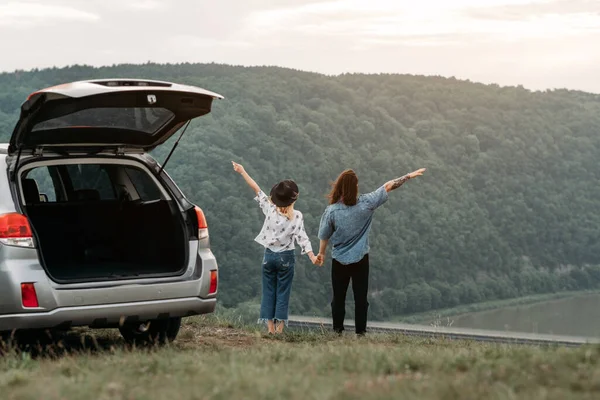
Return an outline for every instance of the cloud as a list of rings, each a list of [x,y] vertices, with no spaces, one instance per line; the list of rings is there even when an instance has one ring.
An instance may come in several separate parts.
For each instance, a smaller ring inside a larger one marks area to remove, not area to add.
[[[131,1],[132,0],[122,3],[125,7],[141,10],[155,10],[162,9],[167,7],[167,3],[154,0],[141,0]]]
[[[345,72],[402,73],[452,76],[502,84],[523,84],[530,88],[569,87],[600,92],[600,82],[596,78],[600,57],[597,46],[600,41],[600,0],[220,0],[0,0],[0,36],[19,40],[0,40],[0,53],[12,56],[0,58],[0,70],[8,70],[80,63],[99,65],[153,61],[162,62],[221,62],[246,65],[277,65],[332,74]]]
[[[400,44],[424,46],[491,41],[508,42],[540,37],[551,38],[600,31],[600,13],[594,11],[600,7],[594,3],[583,0],[487,0],[482,7],[480,0],[421,0],[417,3],[401,0],[338,0],[288,7],[283,7],[257,11],[250,14],[246,20],[245,34],[259,38],[270,37],[272,42],[281,38],[283,33],[304,37],[342,37],[356,45],[387,45]]]
[[[523,4],[514,4],[510,5],[504,4],[496,6],[478,6],[467,9],[465,13],[467,16],[478,19],[495,20],[529,20],[550,15],[561,15],[594,14],[600,13],[600,2],[593,0],[549,0],[541,2],[534,2]]]
[[[22,3],[11,2],[0,6],[0,26],[26,27],[52,24],[59,21],[69,21],[94,22],[100,19],[98,15],[77,9],[72,7],[57,5],[50,5],[38,3]]]
[[[232,40],[200,37],[192,35],[177,35],[172,37],[168,40],[169,46],[179,47],[188,51],[196,49],[202,49],[218,47],[235,48],[247,48],[252,47],[252,43],[244,40]]]

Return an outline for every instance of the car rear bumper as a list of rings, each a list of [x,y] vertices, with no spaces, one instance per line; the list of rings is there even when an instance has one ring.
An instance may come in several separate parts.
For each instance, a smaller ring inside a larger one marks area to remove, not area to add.
[[[21,329],[67,328],[74,326],[108,327],[117,325],[122,322],[141,321],[173,317],[182,317],[210,313],[214,311],[216,304],[216,298],[206,299],[195,297],[185,298],[127,303],[107,304],[88,306],[57,308],[48,312],[0,315],[0,331]]]

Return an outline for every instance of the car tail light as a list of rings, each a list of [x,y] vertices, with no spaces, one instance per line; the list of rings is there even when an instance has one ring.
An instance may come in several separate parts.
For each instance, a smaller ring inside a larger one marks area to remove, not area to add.
[[[21,286],[22,303],[24,308],[36,308],[39,306],[36,291],[33,283],[22,283]]]
[[[207,222],[204,214],[202,210],[202,209],[196,206],[195,211],[197,216],[198,224],[198,238],[201,239],[206,239],[209,237],[208,230]]]
[[[210,283],[209,294],[213,294],[217,292],[218,280],[217,270],[211,270],[210,273]]]
[[[11,246],[25,247],[34,248],[32,234],[29,222],[26,216],[16,213],[0,214],[0,243]]]

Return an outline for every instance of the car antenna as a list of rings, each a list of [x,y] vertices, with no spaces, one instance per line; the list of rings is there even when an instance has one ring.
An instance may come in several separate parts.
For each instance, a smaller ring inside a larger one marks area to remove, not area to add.
[[[158,173],[158,176],[160,176],[173,153],[174,151],[177,147],[183,135],[187,129],[190,124],[191,120],[189,120],[185,126],[182,132],[172,148],[164,162],[161,167]]]

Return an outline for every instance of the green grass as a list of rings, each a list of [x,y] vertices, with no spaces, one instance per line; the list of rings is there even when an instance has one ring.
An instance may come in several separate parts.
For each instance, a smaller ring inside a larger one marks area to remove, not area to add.
[[[443,319],[469,313],[487,311],[501,308],[518,306],[531,304],[571,297],[592,294],[600,294],[600,289],[594,289],[583,291],[568,291],[552,293],[532,295],[515,298],[463,305],[451,308],[434,310],[426,312],[391,318],[390,322],[398,322],[416,324],[435,324],[446,325]]]
[[[236,326],[213,317],[188,319],[175,343],[162,348],[144,349],[128,349],[113,331],[81,331],[66,337],[63,345],[55,345],[35,357],[12,349],[0,359],[0,396],[3,400],[18,399],[289,399],[516,399],[587,399],[600,398],[600,347],[588,346],[577,348],[545,348],[458,342],[406,337],[401,335],[375,334],[360,339],[348,332],[342,339],[327,332],[291,332],[275,338],[266,337],[256,326]]]

